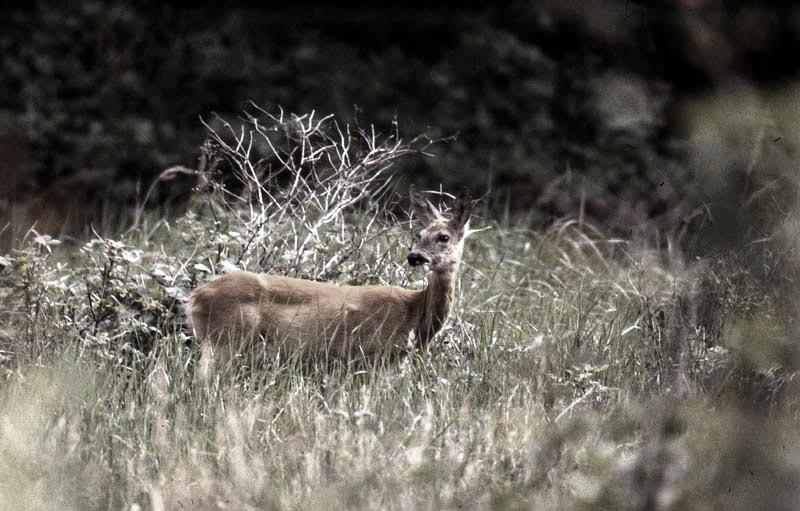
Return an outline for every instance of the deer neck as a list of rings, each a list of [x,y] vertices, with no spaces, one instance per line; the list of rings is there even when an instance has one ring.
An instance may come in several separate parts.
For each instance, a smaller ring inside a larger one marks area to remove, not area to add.
[[[430,274],[428,286],[422,292],[422,308],[420,317],[419,338],[419,347],[425,351],[434,335],[442,328],[451,311],[454,299],[458,272],[458,264],[449,269],[442,271],[435,271]]]

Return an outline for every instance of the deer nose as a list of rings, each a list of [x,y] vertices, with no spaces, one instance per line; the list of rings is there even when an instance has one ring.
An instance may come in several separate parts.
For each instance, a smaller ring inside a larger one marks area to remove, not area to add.
[[[430,262],[429,260],[421,254],[417,252],[410,252],[407,258],[408,262],[411,266],[415,266]]]

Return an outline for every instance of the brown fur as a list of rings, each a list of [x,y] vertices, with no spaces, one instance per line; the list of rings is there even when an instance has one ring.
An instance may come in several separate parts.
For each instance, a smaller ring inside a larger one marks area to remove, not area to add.
[[[410,191],[413,210],[424,228],[408,257],[410,265],[428,263],[432,271],[428,286],[421,290],[409,290],[394,286],[344,286],[271,275],[238,272],[220,277],[196,289],[190,296],[187,316],[201,345],[201,370],[206,373],[211,359],[228,359],[237,354],[255,359],[280,355],[282,360],[298,354],[304,360],[340,360],[344,362],[360,358],[373,361],[386,357],[396,358],[415,350],[424,350],[433,336],[441,329],[452,308],[458,269],[471,211],[471,201],[466,190],[459,195],[453,208],[453,218],[447,219],[412,185]]]

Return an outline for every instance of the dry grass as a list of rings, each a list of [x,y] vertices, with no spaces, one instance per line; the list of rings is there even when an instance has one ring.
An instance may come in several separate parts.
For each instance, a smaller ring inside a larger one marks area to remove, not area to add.
[[[790,322],[779,305],[780,294],[768,295],[748,270],[723,257],[688,261],[600,235],[567,221],[538,233],[511,223],[497,224],[468,240],[455,313],[427,356],[365,373],[302,371],[293,365],[224,372],[206,385],[196,384],[191,371],[197,354],[183,329],[180,305],[193,285],[226,268],[263,268],[350,283],[381,282],[418,286],[419,278],[401,266],[406,229],[391,226],[397,199],[380,180],[368,195],[327,217],[313,206],[332,194],[308,181],[295,188],[315,199],[294,202],[313,222],[287,214],[272,200],[233,201],[219,192],[177,221],[142,219],[141,228],[113,239],[100,237],[64,254],[43,238],[0,260],[2,385],[0,395],[0,508],[7,509],[590,509],[794,509],[800,484],[796,388]],[[367,208],[373,221],[356,223],[353,208]],[[341,257],[353,241],[359,249]]]

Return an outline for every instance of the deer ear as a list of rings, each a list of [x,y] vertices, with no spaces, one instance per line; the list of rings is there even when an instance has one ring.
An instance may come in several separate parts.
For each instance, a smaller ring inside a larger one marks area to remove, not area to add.
[[[409,189],[410,200],[414,216],[416,216],[418,221],[426,226],[441,216],[436,207],[426,198],[422,194],[416,186],[412,184]]]
[[[455,200],[452,212],[452,221],[459,230],[466,226],[471,216],[472,210],[472,201],[470,193],[467,188],[463,188]]]

